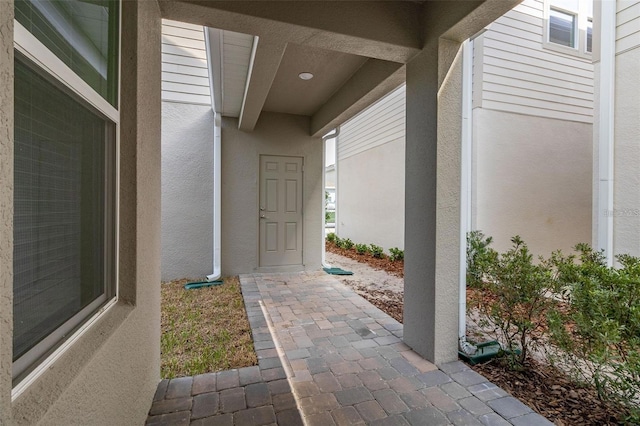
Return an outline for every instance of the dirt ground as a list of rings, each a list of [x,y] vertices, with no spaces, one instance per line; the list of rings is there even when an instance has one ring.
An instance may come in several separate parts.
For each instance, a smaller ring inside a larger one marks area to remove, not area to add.
[[[404,279],[395,275],[392,275],[383,270],[378,270],[373,268],[367,264],[359,262],[353,259],[328,251],[326,253],[326,262],[333,267],[339,267],[345,270],[354,272],[354,275],[336,275],[335,277],[342,281],[346,285],[351,288],[357,293],[398,321],[402,323],[403,303]]]

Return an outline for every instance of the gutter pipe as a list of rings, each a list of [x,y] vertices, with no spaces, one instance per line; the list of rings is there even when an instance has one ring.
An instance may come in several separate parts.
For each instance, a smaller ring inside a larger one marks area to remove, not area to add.
[[[322,185],[323,191],[326,186],[324,168],[324,164],[326,164],[326,144],[327,140],[337,138],[340,133],[340,127],[336,127],[334,131],[322,137],[323,151],[323,164]],[[322,257],[321,264],[323,268],[331,268],[331,265],[326,262],[325,238],[322,238],[322,251],[321,249]],[[322,235],[324,235],[325,231],[326,206],[323,202],[322,213]],[[338,171],[337,158],[336,159],[335,165],[336,175],[336,182],[337,180],[337,175]],[[336,213],[337,211],[337,184],[336,186]],[[337,156],[337,142],[336,144],[336,158]]]
[[[213,157],[213,178],[214,182],[213,189],[213,272],[205,278],[210,282],[220,280],[221,274],[221,119],[219,114],[215,113],[214,120],[214,134]]]
[[[459,350],[465,354],[472,355],[476,353],[477,347],[466,341],[466,241],[467,233],[471,230],[472,180],[472,147],[473,143],[472,132],[472,122],[473,56],[473,38],[463,42],[462,109],[461,174],[461,183],[460,192],[461,196],[460,207],[460,259],[459,282]]]
[[[221,276],[221,123],[222,101],[222,35],[220,30],[204,27],[204,36],[206,48],[212,111],[214,115],[213,165],[213,215],[212,219],[213,223],[212,260],[212,273],[206,276],[206,282],[214,282],[219,280]]]
[[[600,6],[600,64],[599,95],[596,108],[600,115],[596,138],[598,159],[597,163],[598,193],[596,218],[597,228],[596,242],[598,250],[604,250],[607,266],[613,266],[614,262],[613,250],[614,228],[614,104],[615,85],[616,11],[616,1],[601,1]]]

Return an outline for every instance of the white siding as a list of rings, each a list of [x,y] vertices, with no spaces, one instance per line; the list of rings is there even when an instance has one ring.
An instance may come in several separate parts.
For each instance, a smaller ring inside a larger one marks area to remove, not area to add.
[[[543,47],[543,9],[544,5],[542,0],[526,0],[489,26],[487,31],[476,39],[474,52],[473,95],[474,108],[484,108],[528,115],[589,123],[593,122],[593,66],[590,59],[552,51]]]
[[[616,53],[618,54],[628,50],[640,47],[640,0],[617,1],[617,17],[616,40]]]
[[[169,101],[205,105],[211,105],[210,89],[203,27],[169,20],[163,20],[162,27],[162,101]]]
[[[392,141],[400,139],[404,140],[405,134],[405,86],[403,85],[341,126],[341,131],[338,139],[337,150],[337,156],[339,161]]]

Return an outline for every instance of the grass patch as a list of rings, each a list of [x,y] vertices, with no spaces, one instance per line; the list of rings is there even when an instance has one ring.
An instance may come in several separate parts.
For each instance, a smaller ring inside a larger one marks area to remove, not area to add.
[[[161,287],[162,304],[161,309],[161,376],[168,379],[248,366],[257,365],[257,359],[253,345],[250,326],[246,315],[238,277],[224,278],[224,285],[185,291],[183,285],[194,280],[184,279],[163,283]]]

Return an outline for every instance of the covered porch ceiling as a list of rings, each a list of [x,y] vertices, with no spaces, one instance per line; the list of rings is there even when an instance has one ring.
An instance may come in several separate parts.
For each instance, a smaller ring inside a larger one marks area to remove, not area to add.
[[[196,24],[208,27],[208,42],[214,78],[214,108],[219,114],[239,118],[239,129],[252,131],[262,111],[302,115],[311,117],[310,135],[320,136],[349,119],[405,81],[405,65],[429,43],[437,42],[440,37],[460,42],[476,33],[517,4],[521,0],[377,1],[269,1],[159,0],[163,18]],[[302,80],[298,75],[303,72],[314,74],[311,80]]]

